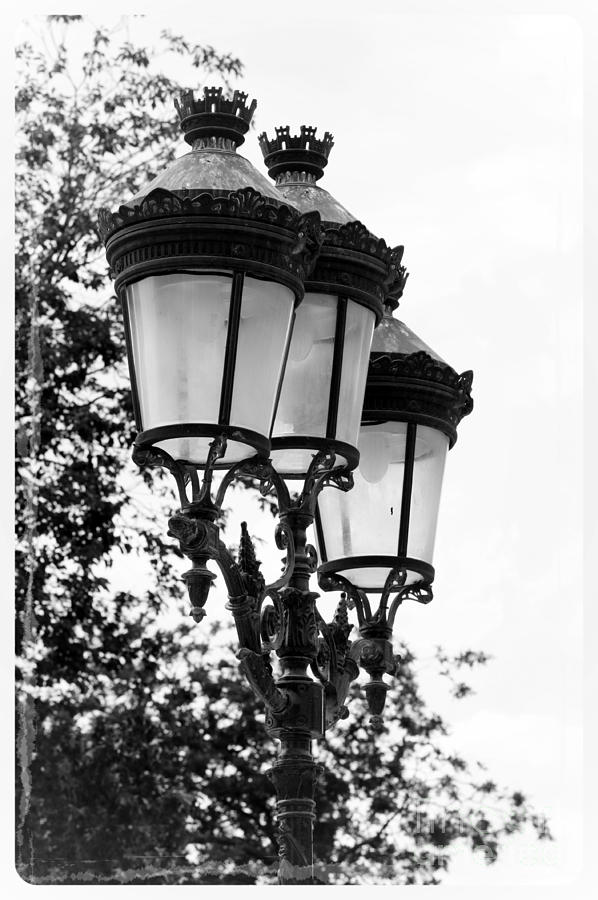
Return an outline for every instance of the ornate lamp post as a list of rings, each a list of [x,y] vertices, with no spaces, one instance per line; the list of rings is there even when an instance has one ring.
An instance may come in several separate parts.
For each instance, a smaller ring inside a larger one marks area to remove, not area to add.
[[[169,530],[193,564],[185,575],[194,619],[200,622],[214,576],[206,564],[214,559],[224,576],[238,636],[240,669],[265,707],[267,728],[281,746],[270,773],[276,789],[280,840],[280,883],[314,883],[313,852],[314,791],[317,774],[311,743],[348,712],[343,704],[361,663],[372,674],[364,627],[368,583],[344,581],[347,547],[338,566],[334,516],[322,504],[327,493],[351,497],[352,471],[360,461],[357,445],[372,333],[387,304],[394,304],[403,287],[402,248],[390,249],[318,185],[332,145],[331,134],[317,140],[314,129],[302,127],[298,137],[278,128],[274,139],[259,137],[275,186],[236,152],[248,129],[255,106],[239,91],[228,100],[219,89],[205,89],[201,99],[187,91],[176,105],[190,150],[115,213],[100,211],[100,229],[123,310],[138,435],[132,457],[141,466],[162,465],[175,476],[181,508],[169,521]],[[228,486],[238,477],[258,478],[263,494],[275,490],[279,509],[276,544],[287,552],[284,573],[274,584],[265,585],[245,523],[236,560],[220,539],[217,521]],[[324,588],[342,587],[359,608],[361,637],[351,644],[346,599],[342,597],[332,623],[323,622],[308,582],[318,566],[316,551],[306,541],[319,499]],[[430,452],[439,494],[438,461],[443,451],[429,434],[438,424],[398,417],[406,430],[403,469],[412,471]],[[422,529],[435,510],[435,489],[409,495]],[[404,528],[400,527],[399,555],[375,564],[393,573],[406,565]],[[423,549],[415,577],[430,580]],[[387,456],[380,463],[376,437],[374,473],[380,481]],[[225,470],[217,492],[211,483],[214,469]],[[372,471],[367,450],[361,477]],[[340,515],[354,515],[354,507],[339,507]],[[278,671],[274,673],[271,654],[278,656]],[[285,480],[299,483],[292,494]]]

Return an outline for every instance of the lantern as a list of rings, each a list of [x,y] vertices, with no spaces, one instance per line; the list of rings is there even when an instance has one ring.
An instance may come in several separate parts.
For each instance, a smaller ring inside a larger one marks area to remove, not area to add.
[[[100,212],[100,227],[117,292],[122,299],[135,415],[139,433],[135,441],[136,452],[151,451],[185,466],[200,467],[206,465],[210,446],[217,436],[225,439],[219,465],[224,467],[255,454],[266,458],[270,448],[269,440],[295,308],[304,294],[303,280],[320,243],[318,214],[304,216],[288,205],[275,187],[235,150],[244,141],[256,104],[246,105],[247,95],[238,91],[228,100],[219,88],[207,88],[198,100],[191,91],[183,93],[177,107],[186,141],[191,145],[191,152],[176,160],[116,213]]]
[[[355,487],[347,494],[330,491],[320,496],[316,518],[316,533],[322,564],[318,570],[320,577],[340,575],[365,593],[381,593],[392,570],[405,570],[405,585],[422,583],[431,584],[434,578],[433,551],[446,453],[456,442],[458,422],[474,408],[470,393],[473,375],[470,371],[459,375],[403,323],[393,318],[390,305],[382,322],[374,334],[359,438],[360,464],[354,475]]]
[[[259,139],[269,172],[285,200],[303,213],[319,212],[324,227],[324,241],[313,271],[306,281],[304,300],[297,313],[272,435],[272,463],[286,479],[304,478],[315,452],[328,448],[335,453],[335,464],[353,469],[358,462],[357,441],[372,333],[383,314],[383,303],[392,291],[400,264],[402,248],[390,249],[384,241],[376,238],[336,200],[316,183],[322,177],[333,143],[332,135],[327,131],[322,139],[316,138],[316,128],[301,125],[299,135],[290,135],[289,126],[276,128],[276,137],[270,141],[264,132]]]

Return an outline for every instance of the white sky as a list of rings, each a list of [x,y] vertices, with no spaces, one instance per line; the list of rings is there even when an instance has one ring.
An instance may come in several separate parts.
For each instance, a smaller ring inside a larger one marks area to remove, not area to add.
[[[582,461],[582,30],[571,16],[489,13],[496,6],[481,3],[479,15],[468,12],[472,4],[418,4],[375,0],[367,2],[284,4],[230,1],[184,7],[176,4],[147,21],[131,20],[130,35],[143,42],[165,27],[239,56],[246,67],[240,86],[258,100],[255,127],[239,152],[263,169],[256,134],[280,124],[311,124],[332,132],[336,141],[322,185],[388,244],[404,243],[409,280],[398,314],[457,370],[474,369],[474,412],[460,424],[458,442],[448,457],[435,553],[435,601],[429,606],[402,607],[396,628],[425,657],[439,642],[450,650],[483,649],[495,657],[475,679],[476,697],[452,702],[437,679],[425,679],[430,704],[451,721],[455,747],[463,756],[489,764],[489,777],[524,792],[549,817],[556,839],[553,844],[516,837],[507,842],[499,863],[489,868],[465,851],[457,855],[446,885],[557,884],[573,880],[581,867]],[[267,537],[274,525],[244,504],[251,528]],[[258,552],[273,574],[281,553]],[[118,21],[113,6],[103,19],[92,13],[94,23]]]

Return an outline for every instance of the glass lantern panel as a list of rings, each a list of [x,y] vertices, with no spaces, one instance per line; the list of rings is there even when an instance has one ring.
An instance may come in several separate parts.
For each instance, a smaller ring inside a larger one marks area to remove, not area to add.
[[[294,294],[290,289],[282,285],[245,276],[244,281],[234,379],[234,387],[230,418],[231,425],[252,430],[266,436],[270,435],[275,404],[287,343],[289,339],[294,303]]]
[[[434,428],[418,425],[417,430],[407,551],[407,555],[432,564],[434,546],[444,468],[448,446],[448,437]]]
[[[337,296],[325,294],[306,293],[302,302],[297,309],[295,321],[273,433],[273,438],[293,435],[304,436],[325,437],[327,423],[337,309]]]
[[[374,593],[381,592],[390,573],[393,567],[390,565],[385,567],[366,567],[346,569],[339,572],[342,576],[346,578],[355,586],[366,592],[370,591]],[[424,580],[422,575],[418,572],[408,569],[405,584],[410,585],[415,584]]]
[[[172,457],[183,462],[201,466],[206,463],[213,437],[177,437],[156,442],[155,446],[164,450]],[[225,456],[226,466],[253,456],[255,452],[250,445],[228,439]]]
[[[328,489],[319,496],[318,505],[327,561],[350,557],[373,556],[397,557],[400,525],[407,428],[407,423],[387,422],[381,424],[361,426],[358,448],[361,454],[359,468],[354,474],[355,487],[346,494]],[[449,439],[436,429],[418,425],[416,435],[408,537],[406,556],[432,565],[434,543],[444,466]],[[381,590],[391,569],[378,566],[338,570],[361,589]],[[417,573],[408,571],[407,584],[422,580]]]
[[[372,337],[375,321],[374,312],[350,299],[347,304],[343,356],[343,361],[339,397],[336,434],[336,439],[357,446]]]
[[[160,426],[196,422],[217,423],[218,419],[232,281],[229,275],[170,274],[148,277],[127,287],[127,298],[136,383],[143,431]]]
[[[361,455],[359,468],[354,472],[354,487],[346,493],[332,489],[325,490],[320,494],[318,502],[327,560],[368,555],[385,555],[396,556],[399,535],[407,424],[387,422],[382,424],[362,426],[358,446]]]

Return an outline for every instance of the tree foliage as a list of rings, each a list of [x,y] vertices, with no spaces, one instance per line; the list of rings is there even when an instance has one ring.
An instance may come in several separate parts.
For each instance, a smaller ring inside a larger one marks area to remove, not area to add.
[[[155,49],[136,45],[119,29],[93,28],[78,16],[55,16],[31,26],[31,37],[18,47],[16,204],[17,618],[18,685],[17,808],[17,861],[20,875],[31,882],[189,883],[274,881],[277,851],[272,789],[266,773],[275,749],[265,730],[260,707],[237,673],[232,650],[215,648],[218,624],[209,635],[183,620],[175,627],[164,628],[160,616],[182,594],[176,575],[176,551],[161,539],[165,529],[158,499],[173,504],[172,489],[155,473],[134,474],[129,458],[133,418],[127,380],[122,326],[95,225],[97,210],[132,195],[175,155],[178,126],[171,107],[180,79],[164,73],[184,63],[189,81],[238,79],[243,67],[235,57],[164,31]],[[493,862],[504,837],[530,823],[542,838],[550,834],[521,793],[500,790],[477,763],[473,768],[449,749],[446,724],[427,709],[418,688],[416,662],[403,646],[403,665],[387,701],[389,727],[374,739],[356,686],[350,717],[322,743],[316,854],[328,867],[320,875],[331,882],[436,883],[447,868],[454,848],[463,841]],[[149,558],[155,576],[138,596],[115,590],[108,574],[117,555]],[[457,672],[487,660],[470,650],[453,659],[439,649],[438,664],[459,698],[470,691]]]

